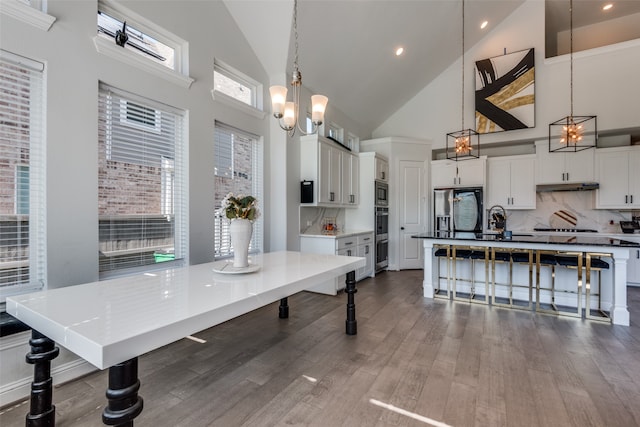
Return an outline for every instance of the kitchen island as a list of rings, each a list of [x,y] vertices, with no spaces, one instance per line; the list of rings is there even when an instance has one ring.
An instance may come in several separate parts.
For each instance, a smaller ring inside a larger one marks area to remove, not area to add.
[[[541,257],[551,254],[570,256],[580,259],[580,267],[585,267],[592,254],[603,255],[612,262],[599,285],[601,293],[606,293],[609,300],[604,303],[606,311],[614,324],[629,326],[629,315],[626,292],[627,282],[627,264],[630,249],[640,247],[640,243],[614,238],[586,235],[515,234],[508,241],[495,234],[443,234],[425,233],[412,237],[423,239],[424,255],[424,270],[423,291],[426,298],[434,298],[434,292],[440,289],[440,261],[436,254],[437,250],[448,250],[447,255],[450,260],[454,248],[465,250],[472,248],[485,253],[485,283],[488,283],[488,263],[492,253],[499,251],[506,253],[513,251],[530,252],[529,271],[530,279],[532,274],[531,259],[535,264],[536,281],[529,280],[529,295],[532,295],[532,286],[536,286],[538,296],[540,288],[553,289],[553,284],[546,283],[547,277],[541,274]],[[580,307],[580,294],[582,283],[582,268],[576,268],[574,272],[577,276],[575,285],[578,290],[578,311]],[[447,275],[455,274],[455,269],[447,271]],[[590,301],[586,300],[585,303],[588,313]],[[485,301],[489,301],[487,294]]]

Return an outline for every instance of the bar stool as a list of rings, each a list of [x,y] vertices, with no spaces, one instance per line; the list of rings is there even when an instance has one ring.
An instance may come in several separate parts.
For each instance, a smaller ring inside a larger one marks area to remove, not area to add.
[[[451,249],[450,245],[434,245],[435,250],[434,255],[437,259],[437,283],[434,287],[434,298],[450,299],[451,283],[450,285],[451,269]],[[442,277],[440,267],[442,258],[446,261],[447,271],[447,275]],[[443,293],[440,284],[442,279],[446,279],[447,283],[446,292]]]
[[[495,247],[491,247],[491,268],[492,272],[491,274],[492,278],[491,283],[491,301],[492,305],[507,307],[511,307],[511,288],[510,290],[512,279],[512,259],[510,250],[504,251],[503,250],[497,251]],[[501,263],[508,263],[508,275],[506,283],[499,283],[496,279],[496,262]],[[508,290],[508,297],[499,297],[495,286],[506,286]],[[502,302],[506,299],[507,302]]]
[[[489,247],[487,246],[481,247],[473,248],[470,256],[471,262],[471,269],[472,277],[470,302],[474,303],[489,304],[490,300],[489,293],[489,261],[491,257]],[[476,282],[475,275],[475,263],[481,259],[484,263],[484,293],[482,299],[476,299],[477,295],[475,292],[475,286]]]
[[[610,316],[601,308],[601,286],[602,282],[601,277],[602,270],[606,270],[610,268],[610,264],[598,257],[612,257],[612,254],[602,253],[594,253],[588,252],[585,254],[586,262],[585,270],[586,274],[586,281],[585,286],[586,290],[585,317],[588,319],[609,322],[611,321]],[[597,293],[592,294],[591,277],[591,272],[592,270],[597,272]],[[591,295],[597,296],[598,305],[597,306],[597,311],[598,315],[593,315],[591,312]]]
[[[611,318],[601,309],[601,271],[604,269],[609,269],[609,264],[597,257],[604,256],[612,256],[609,254],[588,252],[584,253],[556,256],[558,264],[564,267],[577,270],[578,274],[578,290],[577,313],[582,318],[582,300],[581,296],[582,282],[582,268],[585,268],[585,281],[584,285],[585,291],[585,300],[584,317],[591,320],[597,320],[609,322]],[[591,298],[592,294],[591,287],[591,271],[598,271],[597,288],[597,292],[593,295],[598,297],[598,306],[597,311],[600,316],[594,316],[591,312]]]
[[[513,278],[513,271],[510,272],[511,279],[509,285],[509,304],[510,308],[529,310],[533,309],[533,275],[534,257],[532,249],[512,249],[511,254],[511,263],[510,268],[512,268],[513,264],[522,265],[528,265],[528,281],[527,285],[514,283]],[[528,292],[528,298],[525,305],[521,304],[523,300],[513,298],[513,288],[526,288]]]
[[[557,263],[556,258],[556,251],[549,251],[537,250],[535,255],[536,269],[536,299],[535,310],[538,312],[554,314],[560,314],[555,302],[555,267]],[[542,267],[549,267],[551,272],[551,286],[548,288],[541,287],[540,275]],[[542,306],[541,295],[541,291],[550,291],[550,300],[549,305],[551,308],[547,309]]]
[[[457,265],[458,261],[467,260],[471,260],[472,249],[467,246],[452,245],[451,259],[452,265],[452,296],[453,300],[469,301],[474,288],[473,279],[473,271],[472,269],[471,279],[461,278],[457,277]],[[458,296],[457,283],[458,281],[465,282],[471,282],[469,296],[460,297]],[[473,261],[472,266],[473,268]]]

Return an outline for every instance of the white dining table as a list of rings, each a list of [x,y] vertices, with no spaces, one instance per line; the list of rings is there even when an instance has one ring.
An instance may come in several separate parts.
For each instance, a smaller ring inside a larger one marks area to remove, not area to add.
[[[109,425],[130,426],[142,410],[143,400],[137,393],[140,383],[137,377],[138,356],[162,346],[280,300],[279,317],[286,318],[289,310],[287,297],[323,282],[346,274],[347,313],[346,334],[357,334],[357,322],[355,318],[355,270],[365,266],[366,258],[282,251],[251,256],[251,274],[225,274],[219,263],[209,263],[151,271],[130,276],[43,291],[7,298],[6,311],[32,328],[31,351],[27,356],[28,363],[34,364],[34,380],[31,393],[31,407],[25,424],[30,427],[46,425],[54,419],[50,364],[59,352],[56,343],[101,369],[109,368],[108,404],[103,413],[103,422]]]

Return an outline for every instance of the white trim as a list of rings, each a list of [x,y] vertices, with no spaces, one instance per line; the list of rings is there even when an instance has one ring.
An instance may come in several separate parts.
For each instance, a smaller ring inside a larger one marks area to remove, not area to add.
[[[141,55],[131,52],[100,36],[96,35],[93,38],[97,52],[138,68],[151,74],[164,79],[172,83],[185,88],[190,88],[195,79],[170,69],[160,64],[156,63]]]
[[[636,39],[591,49],[575,52],[573,52],[574,59],[578,59],[605,54],[627,49],[640,47],[640,39]],[[546,65],[552,65],[558,63],[566,62],[570,61],[570,53],[556,56],[555,57],[545,58],[544,63]]]
[[[217,101],[239,110],[243,112],[253,116],[259,119],[264,119],[266,115],[266,112],[249,105],[230,96],[222,92],[212,89],[211,94],[214,101]]]
[[[16,0],[2,0],[2,5],[0,8],[0,12],[15,19],[45,31],[48,31],[56,20],[56,17],[50,15]]]

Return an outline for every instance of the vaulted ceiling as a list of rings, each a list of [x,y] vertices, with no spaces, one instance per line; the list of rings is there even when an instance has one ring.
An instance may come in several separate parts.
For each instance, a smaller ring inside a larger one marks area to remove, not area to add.
[[[299,65],[303,78],[303,85],[313,92],[328,95],[330,104],[363,125],[373,130],[460,57],[462,46],[462,0],[298,0],[298,35]],[[270,76],[281,79],[285,71],[289,75],[292,69],[294,40],[291,27],[293,11],[293,0],[225,0],[228,9]],[[521,5],[526,0],[465,0],[465,49],[469,49]],[[561,8],[568,1],[546,0]],[[403,55],[396,57],[394,52],[399,45],[404,47]],[[480,23],[485,20],[489,22],[486,29],[480,30]],[[565,25],[559,19],[557,25]],[[574,0],[583,2],[592,0]]]

